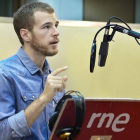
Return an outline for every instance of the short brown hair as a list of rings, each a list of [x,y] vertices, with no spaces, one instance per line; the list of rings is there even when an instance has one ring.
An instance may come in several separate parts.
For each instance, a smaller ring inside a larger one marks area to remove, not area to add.
[[[40,2],[31,2],[33,3],[29,3],[24,5],[20,8],[18,10],[14,15],[13,25],[14,25],[15,32],[16,32],[19,39],[22,45],[24,44],[23,40],[20,35],[20,31],[22,28],[27,29],[30,31],[32,31],[35,21],[34,17],[34,13],[37,11],[44,11],[49,13],[53,13],[54,11],[54,10],[49,4]]]

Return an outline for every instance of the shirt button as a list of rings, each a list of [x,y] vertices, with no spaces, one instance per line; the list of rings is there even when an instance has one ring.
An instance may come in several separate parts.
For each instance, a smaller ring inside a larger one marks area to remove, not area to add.
[[[34,100],[35,97],[36,96],[32,96]]]
[[[25,99],[26,99],[26,96],[22,97]]]

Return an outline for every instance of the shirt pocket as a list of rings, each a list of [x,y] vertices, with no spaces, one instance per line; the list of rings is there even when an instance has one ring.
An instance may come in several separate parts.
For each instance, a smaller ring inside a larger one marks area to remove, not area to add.
[[[39,97],[39,92],[21,92],[22,102],[23,100],[23,106],[26,106],[23,108],[26,108],[28,106],[35,100]]]

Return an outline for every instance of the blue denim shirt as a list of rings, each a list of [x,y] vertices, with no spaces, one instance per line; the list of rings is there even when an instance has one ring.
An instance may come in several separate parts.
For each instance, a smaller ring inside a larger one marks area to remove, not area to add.
[[[50,68],[46,60],[44,64],[44,71],[43,75],[42,75],[40,70],[23,50],[21,47],[18,52],[13,56],[0,62],[0,140],[48,140],[50,135],[50,132],[48,126],[48,122],[50,117],[54,111],[54,107],[55,107],[57,103],[64,94],[64,92],[58,92],[51,102],[46,106],[38,118],[34,123],[30,129],[27,125],[27,124],[25,116],[24,111],[28,106],[30,104],[39,97],[43,90],[46,83],[46,79],[47,77],[51,72]]]

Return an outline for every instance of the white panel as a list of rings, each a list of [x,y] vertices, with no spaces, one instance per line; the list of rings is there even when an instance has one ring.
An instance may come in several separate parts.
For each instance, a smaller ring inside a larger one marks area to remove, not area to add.
[[[60,1],[52,0],[39,0],[37,1],[45,2],[51,5],[55,10],[55,12],[59,20],[83,20],[83,0],[58,0]]]

